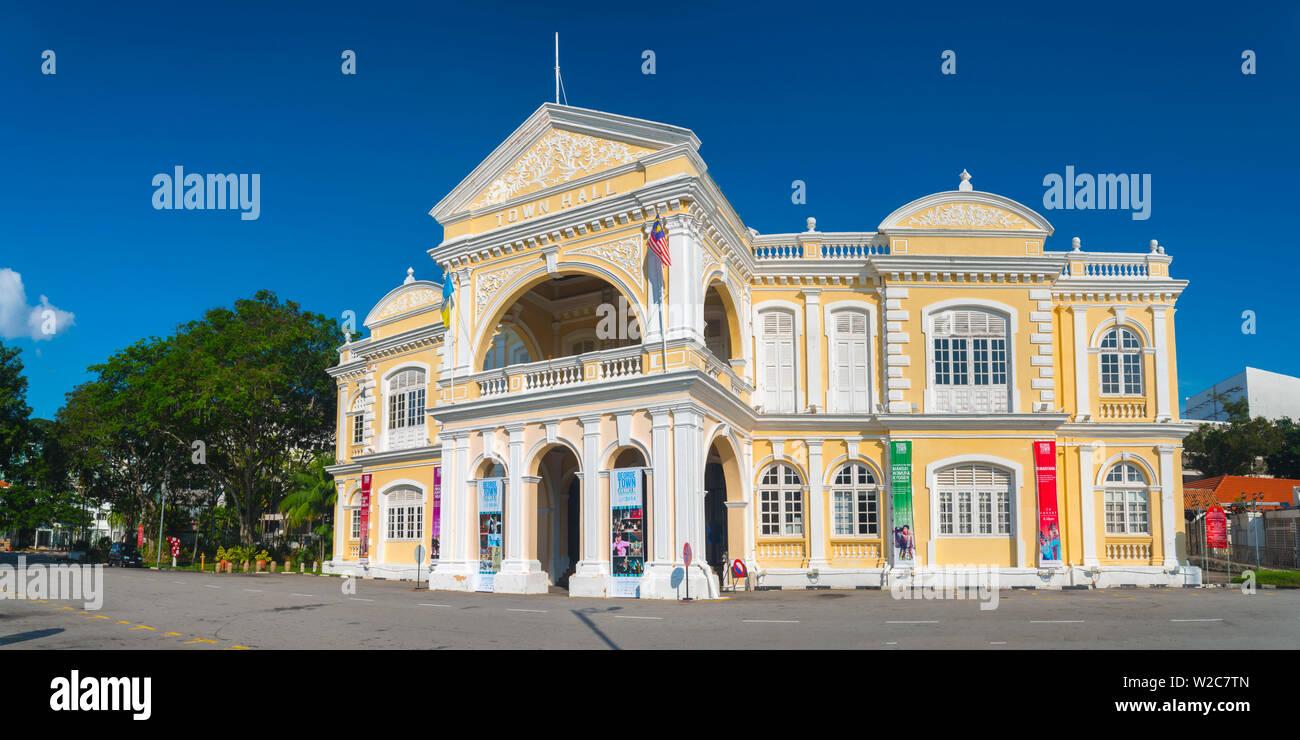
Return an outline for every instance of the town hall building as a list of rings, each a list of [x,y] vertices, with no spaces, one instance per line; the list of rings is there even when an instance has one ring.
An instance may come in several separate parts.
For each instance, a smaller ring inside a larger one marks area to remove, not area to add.
[[[682,127],[545,103],[429,212],[444,227],[444,240],[427,252],[446,284],[408,278],[377,302],[330,372],[338,386],[335,544],[328,571],[374,577],[427,579],[432,589],[540,594],[559,587],[576,596],[717,597],[725,587],[885,587],[935,574],[990,568],[1003,587],[1200,583],[1200,571],[1185,560],[1181,442],[1193,427],[1178,418],[1174,307],[1187,282],[1170,277],[1170,258],[1156,241],[1133,251],[1048,250],[1053,228],[1041,214],[1008,198],[977,190],[964,170],[949,189],[906,202],[865,232],[821,232],[811,217],[797,233],[761,234],[747,226],[709,174],[696,135]],[[669,266],[651,246],[662,232]]]

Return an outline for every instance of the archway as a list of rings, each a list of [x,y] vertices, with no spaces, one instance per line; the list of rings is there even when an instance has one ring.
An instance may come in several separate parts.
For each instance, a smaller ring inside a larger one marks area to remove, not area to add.
[[[549,585],[567,589],[568,581],[581,557],[581,478],[578,458],[570,448],[558,443],[538,457],[533,475],[538,476],[538,508],[536,541],[538,550],[537,558],[547,573]]]
[[[728,565],[733,559],[744,558],[744,518],[742,509],[728,507],[727,502],[738,502],[743,500],[739,462],[735,449],[728,437],[718,436],[710,446],[706,458],[704,474],[705,499],[704,506],[705,534],[705,559],[718,575],[720,584],[725,582]]]
[[[715,357],[725,363],[729,363],[733,358],[742,357],[743,340],[740,333],[741,327],[734,308],[734,300],[725,284],[714,280],[706,289],[703,307],[704,333],[706,346]]]
[[[643,328],[638,316],[638,304],[617,286],[605,278],[585,272],[568,271],[555,275],[545,275],[519,289],[493,313],[482,317],[475,346],[474,367],[478,370],[498,369],[507,366],[575,356],[591,352],[625,347],[642,344]]]

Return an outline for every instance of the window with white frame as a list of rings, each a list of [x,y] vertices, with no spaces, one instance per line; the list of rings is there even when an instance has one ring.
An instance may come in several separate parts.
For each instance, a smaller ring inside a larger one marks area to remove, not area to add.
[[[852,412],[865,413],[869,411],[868,392],[869,377],[867,316],[866,312],[845,310],[832,313],[831,324],[831,352],[834,411],[842,413]]]
[[[1012,531],[1011,510],[1011,480],[1009,474],[999,468],[987,465],[971,464],[946,468],[936,474],[936,491],[939,515],[939,534],[947,536],[991,536],[1010,535]]]
[[[425,408],[426,392],[424,371],[419,369],[406,369],[391,377],[389,381],[388,427],[388,442],[390,449],[423,446],[426,440],[425,433]]]
[[[1138,466],[1130,463],[1119,463],[1107,472],[1104,490],[1106,526],[1106,534],[1133,535],[1142,535],[1149,534],[1149,513],[1148,482],[1146,476]]]
[[[513,326],[505,325],[500,327],[492,339],[484,359],[483,370],[498,369],[511,365],[526,364],[532,361],[528,350],[517,330]]]
[[[837,471],[832,486],[832,495],[834,530],[835,536],[879,536],[879,487],[873,473],[866,465],[854,463],[843,466]]]
[[[803,510],[803,484],[800,475],[792,466],[785,464],[776,464],[765,470],[760,479],[759,493],[760,511],[760,534],[766,536],[802,536],[804,531]]]
[[[1129,329],[1117,327],[1111,329],[1104,334],[1100,343],[1101,394],[1106,395],[1143,396],[1143,354],[1142,345],[1136,334]]]
[[[363,414],[357,414],[352,417],[352,440],[353,444],[363,444],[365,435],[365,423]]]
[[[933,316],[932,362],[933,398],[936,411],[960,413],[998,413],[1008,411],[1009,385],[1008,325],[1005,317],[986,311],[961,309],[945,311]]]
[[[760,314],[760,351],[763,365],[761,375],[764,393],[764,411],[791,413],[796,411],[794,314],[788,311],[770,310]]]
[[[359,540],[361,536],[361,511],[358,507],[351,510],[351,540]]]
[[[411,489],[401,489],[388,494],[386,499],[387,519],[387,540],[417,540],[422,538],[423,510],[423,497],[418,491]]]

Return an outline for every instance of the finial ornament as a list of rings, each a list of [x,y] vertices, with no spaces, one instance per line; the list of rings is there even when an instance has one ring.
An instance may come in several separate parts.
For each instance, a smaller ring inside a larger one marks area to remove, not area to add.
[[[1081,239],[1078,237],[1072,237],[1072,252],[1081,252]]]
[[[816,219],[813,217],[808,217],[806,221],[807,229],[808,232],[816,232]]]
[[[971,175],[964,168],[959,177],[961,181],[958,190],[961,191],[972,191],[973,187],[970,183]]]
[[[1160,248],[1157,239],[1152,239],[1149,243],[1150,248],[1150,252],[1154,254],[1159,252]]]
[[[407,284],[411,283],[415,281],[413,274],[414,272],[413,267],[408,267],[407,274],[406,278],[404,279],[403,284]]]

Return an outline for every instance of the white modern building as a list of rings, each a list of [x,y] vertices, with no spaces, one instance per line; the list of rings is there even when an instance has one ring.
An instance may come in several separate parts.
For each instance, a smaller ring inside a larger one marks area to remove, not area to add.
[[[1276,420],[1285,417],[1300,420],[1300,378],[1249,367],[1243,371],[1188,398],[1186,404],[1184,418],[1192,420],[1228,421],[1228,416],[1224,406],[1225,401],[1247,400],[1250,418],[1262,417],[1269,420]]]

